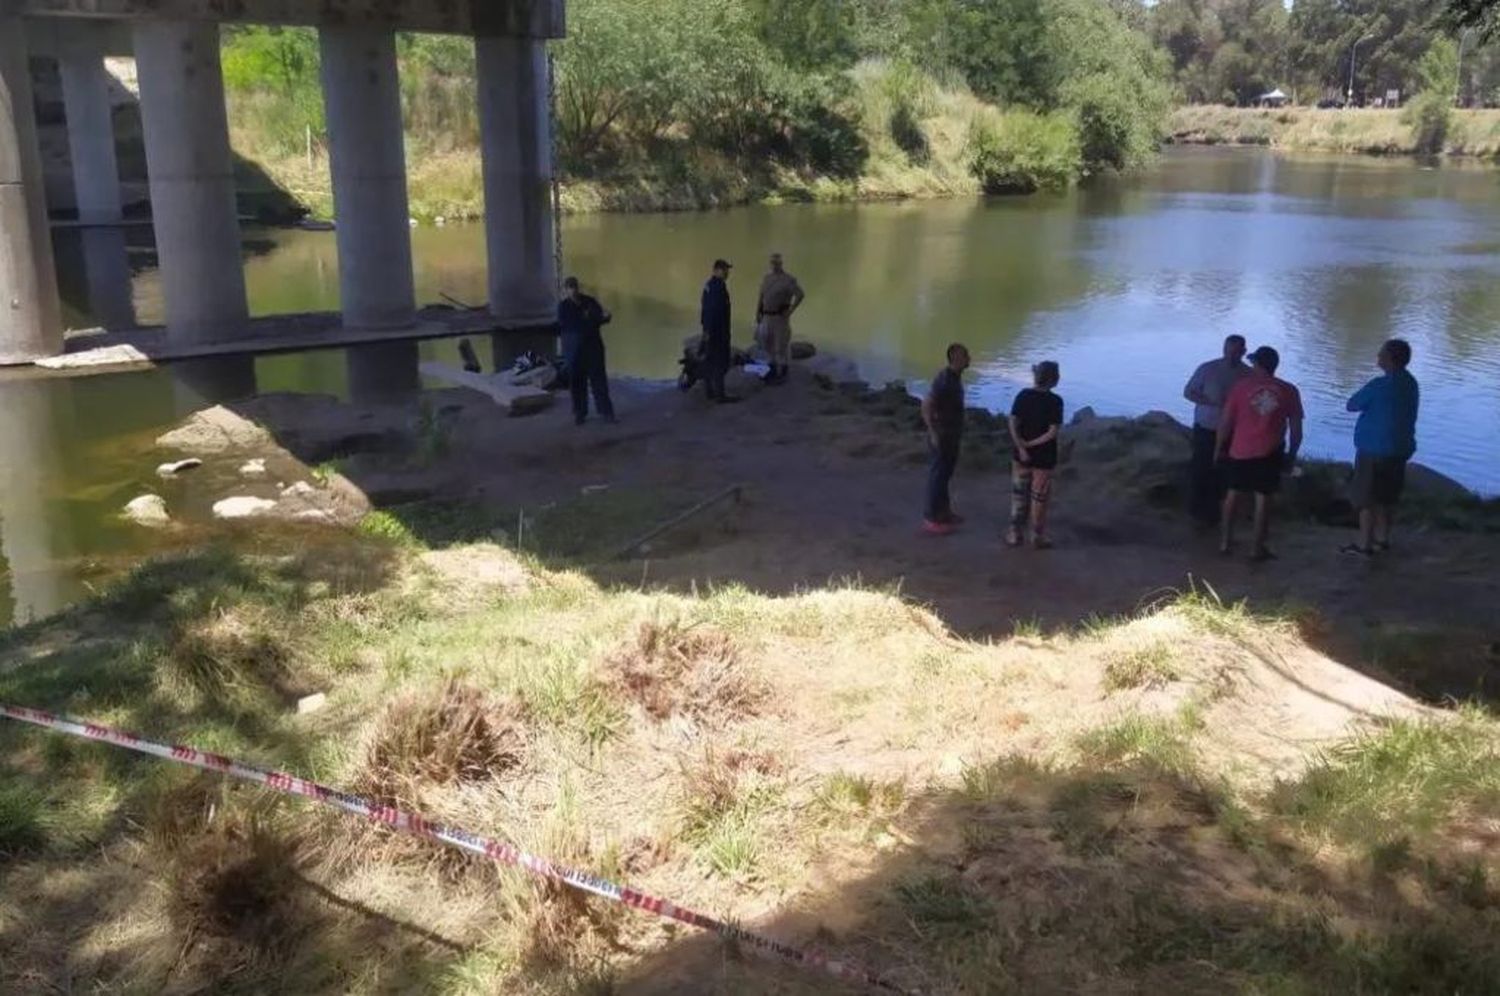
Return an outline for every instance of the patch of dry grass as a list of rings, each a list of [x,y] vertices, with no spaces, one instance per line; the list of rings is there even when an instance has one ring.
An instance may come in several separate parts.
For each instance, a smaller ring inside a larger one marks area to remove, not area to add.
[[[624,642],[605,657],[603,668],[606,683],[619,697],[636,705],[657,722],[681,715],[702,722],[718,719],[730,722],[756,715],[769,697],[769,689],[742,659],[736,644],[726,633],[713,628],[689,625],[676,618],[641,622],[633,639]]]

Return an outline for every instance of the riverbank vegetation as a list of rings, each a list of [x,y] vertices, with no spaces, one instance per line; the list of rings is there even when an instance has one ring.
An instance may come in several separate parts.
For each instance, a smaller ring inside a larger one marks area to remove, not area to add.
[[[1393,109],[1325,109],[1299,108],[1265,109],[1198,105],[1175,108],[1169,115],[1166,128],[1171,141],[1183,144],[1264,146],[1291,151],[1384,155],[1416,155],[1424,151],[1408,111]],[[1455,110],[1446,118],[1442,151],[1455,156],[1500,157],[1500,109],[1484,110]]]
[[[1016,0],[998,5],[956,0],[813,0],[662,0],[577,0],[569,7],[569,37],[554,47],[558,161],[565,207],[571,210],[694,207],[756,200],[885,198],[1064,186],[1088,174],[1138,165],[1154,150],[1169,101],[1164,64],[1145,37],[1112,7],[1087,0]],[[297,29],[237,28],[226,32],[224,59],[234,141],[319,214],[331,211],[315,34]],[[469,217],[482,210],[472,47],[462,39],[403,35],[400,54],[413,213],[420,217]]]
[[[264,538],[255,552],[211,548],[143,565],[79,608],[5,634],[0,644],[0,697],[276,766],[401,805],[875,969],[910,990],[968,991],[1000,981],[1024,991],[1071,991],[1098,979],[1181,992],[1487,992],[1500,974],[1494,943],[1500,867],[1486,834],[1500,814],[1500,728],[1480,709],[1441,715],[1342,669],[1304,641],[1319,626],[1306,610],[1264,616],[1191,590],[1132,616],[972,643],[894,593],[838,585],[776,598],[731,585],[692,596],[594,583],[585,567],[609,545],[571,547],[568,558],[460,541],[442,523],[477,528],[471,514],[406,509],[338,539]],[[110,990],[518,992],[844,991],[815,975],[761,961],[633,911],[223,778],[7,722],[0,726],[0,983],[21,992],[65,979]],[[553,509],[558,530],[572,514],[595,519],[607,497]],[[318,712],[293,706],[312,691],[328,695]]]

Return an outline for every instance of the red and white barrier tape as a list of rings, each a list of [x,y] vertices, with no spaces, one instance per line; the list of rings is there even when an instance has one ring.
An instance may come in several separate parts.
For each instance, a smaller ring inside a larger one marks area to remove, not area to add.
[[[433,822],[419,816],[281,772],[263,770],[213,753],[186,746],[163,744],[107,727],[80,722],[39,710],[0,704],[0,716],[253,782],[281,793],[304,797],[419,837],[426,838],[485,857],[631,907],[713,932],[762,954],[773,955],[793,964],[817,968],[832,976],[892,992],[905,992],[894,984],[850,964],[813,951],[805,951],[580,870],[560,865],[506,844]]]

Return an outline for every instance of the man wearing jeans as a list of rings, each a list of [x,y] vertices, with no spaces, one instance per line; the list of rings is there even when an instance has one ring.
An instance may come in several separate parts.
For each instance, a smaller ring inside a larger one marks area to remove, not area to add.
[[[1383,374],[1371,380],[1348,400],[1347,410],[1359,413],[1355,434],[1356,456],[1352,499],[1359,512],[1360,542],[1342,547],[1341,553],[1367,558],[1389,550],[1392,517],[1404,487],[1407,463],[1416,451],[1415,430],[1419,404],[1419,385],[1407,369],[1412,357],[1410,345],[1402,339],[1391,339],[1383,344],[1376,360]]]
[[[1231,389],[1250,369],[1243,361],[1246,352],[1246,339],[1234,333],[1224,340],[1222,357],[1205,362],[1198,367],[1185,387],[1184,396],[1194,404],[1190,493],[1190,511],[1195,521],[1206,528],[1217,524],[1225,489],[1223,476],[1215,458],[1216,440],[1224,403]]]
[[[592,391],[595,408],[605,423],[617,422],[609,390],[605,346],[601,333],[602,326],[611,322],[611,316],[594,297],[581,292],[578,278],[570,276],[564,281],[565,295],[558,307],[558,319],[565,362],[569,376],[575,424],[582,426],[587,421],[589,395]]]
[[[949,485],[959,457],[965,410],[962,374],[970,364],[970,353],[963,344],[955,343],[947,347],[947,364],[934,378],[922,405],[922,417],[927,429],[931,458],[922,530],[931,535],[946,535],[952,533],[960,520],[951,509]]]

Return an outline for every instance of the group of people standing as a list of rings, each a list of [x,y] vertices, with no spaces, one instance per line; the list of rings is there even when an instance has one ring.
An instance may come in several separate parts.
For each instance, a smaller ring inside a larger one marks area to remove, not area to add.
[[[1292,470],[1303,441],[1304,410],[1299,389],[1276,375],[1281,361],[1277,350],[1265,345],[1248,354],[1245,337],[1234,334],[1225,339],[1221,356],[1197,367],[1183,393],[1193,405],[1190,512],[1204,528],[1219,528],[1221,554],[1234,554],[1236,525],[1244,498],[1254,496],[1251,561],[1275,559],[1268,543],[1272,502],[1284,475]],[[1359,414],[1355,432],[1356,457],[1350,497],[1359,512],[1359,539],[1340,548],[1343,554],[1366,559],[1389,550],[1394,511],[1404,488],[1407,464],[1415,453],[1419,387],[1408,369],[1413,354],[1407,341],[1392,338],[1383,344],[1376,360],[1381,372],[1348,400],[1348,410]],[[1005,543],[1019,547],[1028,537],[1037,549],[1050,547],[1046,526],[1065,406],[1055,390],[1061,376],[1056,362],[1045,361],[1033,367],[1033,386],[1017,393],[1008,418],[1012,462],[1011,512]],[[930,535],[948,535],[963,521],[951,507],[950,486],[961,446],[965,410],[962,374],[972,361],[967,347],[956,342],[948,347],[945,367],[934,377],[921,409],[932,453],[922,529]]]
[[[1194,406],[1191,458],[1190,513],[1201,526],[1220,529],[1220,553],[1233,554],[1240,508],[1247,495],[1253,498],[1252,561],[1275,558],[1268,544],[1272,504],[1284,475],[1293,469],[1303,441],[1304,408],[1298,387],[1276,375],[1281,361],[1276,349],[1265,345],[1248,354],[1244,336],[1227,336],[1220,356],[1197,367],[1183,391]],[[1404,488],[1406,465],[1415,453],[1419,387],[1408,369],[1412,355],[1408,342],[1393,338],[1382,345],[1376,361],[1382,372],[1349,398],[1348,410],[1359,414],[1355,432],[1356,458],[1350,498],[1359,511],[1359,539],[1340,548],[1345,554],[1366,559],[1389,549],[1393,514]],[[1006,545],[1049,548],[1047,522],[1064,416],[1059,364],[1049,359],[1033,366],[1033,385],[1016,394],[1007,421],[1011,445],[1011,503]],[[972,359],[965,345],[953,342],[921,405],[931,456],[922,529],[937,536],[951,534],[963,521],[951,506],[950,485],[960,454],[966,407],[962,376]],[[602,328],[612,318],[596,299],[581,292],[577,277],[569,277],[557,312],[577,425],[587,421],[589,395],[604,422],[616,421],[607,378]],[[784,383],[790,371],[791,317],[806,298],[799,281],[785,269],[782,254],[773,252],[757,298],[755,334],[768,359],[767,384]],[[701,293],[699,361],[708,399],[722,404],[735,400],[724,387],[731,361],[732,304],[728,284],[733,264],[717,258]]]
[[[1251,560],[1273,559],[1268,543],[1271,506],[1284,474],[1291,471],[1302,443],[1305,413],[1298,388],[1275,375],[1281,359],[1274,347],[1262,346],[1246,357],[1245,337],[1233,334],[1225,339],[1221,357],[1201,364],[1187,384],[1183,395],[1194,404],[1191,510],[1204,527],[1220,526],[1220,551],[1228,556],[1235,550],[1235,528],[1240,502],[1246,494],[1255,496]],[[1356,453],[1350,497],[1359,514],[1359,539],[1340,548],[1343,554],[1366,559],[1389,550],[1394,511],[1404,489],[1407,465],[1416,452],[1416,427],[1420,397],[1419,384],[1409,370],[1413,350],[1404,339],[1394,338],[1383,343],[1375,360],[1381,372],[1347,400],[1347,410],[1358,414],[1354,438]]]
[[[613,317],[595,298],[582,292],[577,278],[569,275],[564,282],[565,293],[557,308],[563,356],[569,379],[575,424],[583,425],[589,417],[589,398],[592,393],[596,413],[609,424],[617,421],[609,391],[602,327]],[[769,384],[784,384],[791,370],[791,317],[806,297],[798,280],[785,269],[783,257],[779,252],[770,255],[768,270],[761,283],[756,312],[757,339],[768,358],[768,371],[763,379]],[[723,258],[715,260],[701,294],[700,310],[701,339],[698,354],[708,399],[720,404],[738,400],[726,392],[725,379],[731,365],[732,305],[728,284],[733,265]]]

